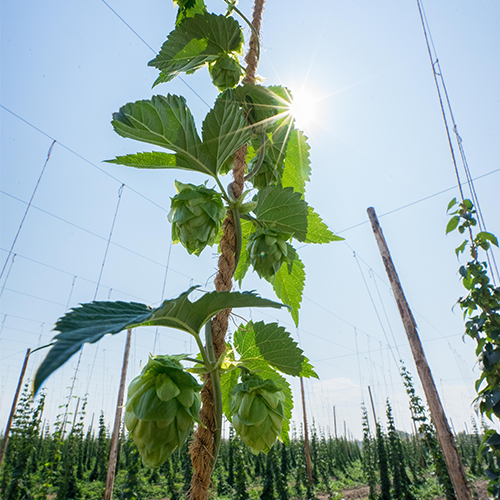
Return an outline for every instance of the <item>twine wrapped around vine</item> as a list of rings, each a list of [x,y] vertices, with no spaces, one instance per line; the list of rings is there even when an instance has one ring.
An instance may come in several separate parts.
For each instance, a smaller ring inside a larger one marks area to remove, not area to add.
[[[213,392],[210,376],[206,376],[204,388],[201,393],[202,406],[200,413],[200,420],[203,425],[198,425],[195,437],[189,448],[194,470],[189,493],[191,500],[207,500],[211,480],[211,476],[214,459],[213,448],[214,436],[217,429]],[[235,257],[236,243],[233,213],[229,210],[223,224],[223,234],[220,244],[220,254],[218,262],[218,272],[214,282],[216,291],[230,291],[232,287],[232,281],[235,270]],[[264,5],[264,0],[255,0],[252,23],[254,27],[245,61],[247,65],[244,82],[254,84],[258,60],[258,41],[255,35],[260,33],[261,22]],[[217,314],[212,321],[212,336],[215,355],[217,360],[225,349],[225,337],[228,326],[228,320],[231,310],[227,309]],[[236,152],[234,161],[233,176],[231,187],[235,200],[239,198],[243,192],[245,171],[247,166],[245,160],[247,149],[246,144]]]

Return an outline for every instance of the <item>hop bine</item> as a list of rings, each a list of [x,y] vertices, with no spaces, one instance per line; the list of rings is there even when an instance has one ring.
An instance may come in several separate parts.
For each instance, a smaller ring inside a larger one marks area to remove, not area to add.
[[[233,425],[243,441],[255,455],[263,452],[267,454],[274,444],[276,440],[280,438],[283,422],[285,418],[283,403],[285,400],[285,396],[281,389],[271,380],[265,380],[257,374],[244,374],[242,378],[242,382],[236,385],[232,392],[232,400],[230,410]]]
[[[175,180],[175,185],[178,192],[171,200],[171,209],[168,215],[168,219],[172,224],[172,240],[175,244],[180,241],[190,254],[200,255],[203,249],[214,244],[226,213],[221,194],[202,185],[184,184]]]
[[[199,421],[200,397],[198,393],[202,387],[191,374],[186,372],[179,361],[182,357],[168,356],[156,356],[150,358],[146,366],[138,377],[131,382],[128,389],[128,399],[126,404],[125,423],[142,457],[144,464],[150,467],[158,467],[170,456],[175,449],[183,444],[189,434],[193,421]]]

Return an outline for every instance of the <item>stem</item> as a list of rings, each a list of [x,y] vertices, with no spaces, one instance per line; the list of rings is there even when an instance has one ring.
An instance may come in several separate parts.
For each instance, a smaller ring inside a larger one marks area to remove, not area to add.
[[[203,363],[202,360],[189,357],[187,357],[183,359],[186,361],[191,362],[198,364],[202,364]]]
[[[226,202],[226,203],[230,204],[231,202],[224,188],[217,175],[216,177],[215,175],[215,180],[218,186],[221,191],[223,197]]]
[[[256,41],[257,45],[257,65],[260,59],[260,46],[259,35],[256,29],[253,25],[239,9],[229,0],[224,0],[225,3],[229,6],[228,13],[229,13],[233,10],[245,21],[252,31]]]
[[[266,132],[264,131],[261,136],[261,143],[260,154],[259,159],[256,165],[245,177],[245,181],[248,181],[254,177],[258,172],[262,165],[265,155],[265,147],[267,136]]]
[[[216,424],[216,428],[214,433],[213,444],[212,471],[213,471],[219,452],[221,441],[222,417],[222,396],[220,380],[220,372],[218,367],[209,373],[210,375],[212,384],[215,414]],[[212,335],[211,321],[208,321],[205,325],[205,338],[209,360],[212,366],[217,364],[217,362],[214,350]]]
[[[210,356],[207,357],[207,354],[204,347],[199,335],[196,335],[194,336],[201,354],[203,359],[203,363],[206,367],[208,371],[212,370],[213,367],[215,363],[211,363]],[[212,351],[213,349],[213,343],[212,345]]]

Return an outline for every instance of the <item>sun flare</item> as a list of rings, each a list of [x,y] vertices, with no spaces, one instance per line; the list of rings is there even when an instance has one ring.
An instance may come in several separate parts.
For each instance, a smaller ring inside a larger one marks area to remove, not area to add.
[[[317,119],[318,111],[318,102],[312,93],[305,90],[293,90],[292,92],[293,100],[290,106],[290,114],[292,115],[296,122],[297,127],[303,130],[308,130]]]

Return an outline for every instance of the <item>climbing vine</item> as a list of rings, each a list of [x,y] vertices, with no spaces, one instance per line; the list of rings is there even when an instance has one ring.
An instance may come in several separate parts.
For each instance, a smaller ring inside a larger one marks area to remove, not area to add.
[[[175,328],[194,337],[199,353],[152,355],[139,376],[130,383],[124,421],[147,466],[160,466],[186,439],[194,422],[198,422],[196,437],[190,448],[194,470],[191,486],[191,498],[206,499],[220,444],[222,414],[231,422],[244,443],[256,454],[269,452],[277,439],[287,441],[293,401],[290,387],[283,375],[314,377],[318,376],[290,334],[276,323],[248,322],[239,325],[230,344],[224,340],[231,308],[265,307],[276,308],[287,307],[297,326],[306,272],[293,242],[318,244],[341,240],[331,232],[305,199],[305,190],[311,174],[307,137],[296,128],[291,110],[292,94],[285,86],[262,86],[255,77],[260,52],[259,33],[264,0],[256,0],[251,23],[236,6],[236,1],[224,0],[228,8],[223,16],[208,12],[203,0],[173,0],[178,7],[175,27],[149,65],[160,71],[153,86],[168,83],[181,73],[191,74],[205,67],[219,94],[201,125],[201,136],[184,97],[168,94],[126,104],[113,114],[112,126],[119,135],[163,149],[119,156],[108,162],[141,169],[175,169],[199,173],[201,183],[197,185],[175,181],[176,194],[172,199],[168,219],[172,226],[172,242],[182,244],[191,255],[198,256],[205,248],[218,244],[220,256],[214,291],[201,295],[195,286],[155,308],[140,303],[94,302],[75,308],[57,321],[55,338],[35,377],[35,390],[86,343],[97,343],[103,336],[142,326]],[[250,269],[271,283],[279,301],[264,299],[255,293],[232,291],[233,278],[241,285]],[[245,69],[240,62],[244,46],[244,33],[240,21],[251,27]],[[224,177],[231,172],[234,181],[228,183]],[[201,376],[202,384],[192,374]]]
[[[482,231],[473,236],[472,230],[477,224],[476,211],[472,202],[468,198],[459,204],[455,198],[449,203],[447,211],[452,217],[445,228],[447,234],[457,229],[460,234],[468,233],[469,235],[455,251],[457,258],[469,248],[471,260],[459,268],[460,277],[467,294],[458,300],[465,320],[465,334],[476,340],[476,348],[481,374],[475,385],[478,395],[476,399],[481,413],[493,421],[493,416],[500,420],[500,288],[495,287],[490,281],[487,262],[480,260],[481,252],[487,252],[491,245],[498,246],[498,239],[491,233]],[[485,432],[481,447],[481,454],[488,459],[489,467],[484,471],[490,480],[488,491],[497,499],[500,494],[500,434],[491,429]]]

